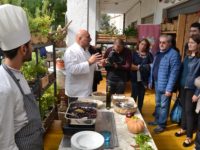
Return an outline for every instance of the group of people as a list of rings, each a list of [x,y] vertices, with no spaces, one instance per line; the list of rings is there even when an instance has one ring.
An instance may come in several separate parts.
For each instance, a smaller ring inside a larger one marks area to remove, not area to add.
[[[186,147],[191,145],[193,132],[197,129],[196,140],[195,142],[197,150],[200,149],[200,114],[195,113],[195,109],[200,111],[200,104],[198,105],[200,90],[200,83],[194,84],[195,79],[200,76],[200,23],[193,23],[190,28],[190,36],[184,52],[184,59],[182,63],[180,55],[173,43],[171,36],[167,35],[161,35],[159,39],[159,49],[154,58],[150,51],[150,42],[146,39],[142,39],[139,43],[136,50],[132,51],[126,47],[122,39],[116,39],[113,46],[106,51],[104,56],[95,50],[90,44],[91,39],[90,35],[87,31],[82,29],[77,32],[76,38],[76,42],[67,49],[64,55],[65,68],[66,72],[65,93],[68,97],[69,103],[74,101],[81,97],[88,97],[96,87],[93,82],[97,83],[101,80],[101,76],[97,79],[95,71],[98,71],[98,66],[105,67],[107,72],[106,81],[110,87],[111,94],[124,94],[126,83],[129,79],[132,84],[132,96],[138,103],[138,107],[141,112],[143,104],[146,88],[155,88],[156,100],[156,105],[154,114],[155,118],[154,122],[149,122],[149,125],[157,125],[153,132],[158,133],[165,132],[172,94],[176,87],[179,87],[180,99],[182,107],[181,129],[174,134],[178,137],[186,134],[186,138],[182,145]],[[4,62],[0,67],[0,77],[1,81],[0,88],[1,101],[0,110],[0,149],[17,150],[43,150],[43,131],[39,110],[26,80],[20,70],[24,62],[31,60],[32,47],[31,46],[31,38],[26,15],[21,7],[7,4],[0,6],[0,47],[5,58]],[[196,126],[198,121],[198,127]]]
[[[107,73],[106,78],[106,82],[110,87],[111,94],[122,94],[125,92],[126,82],[130,79],[132,86],[132,91],[131,95],[138,104],[138,108],[142,112],[143,103],[146,89],[149,88],[155,88],[156,102],[154,115],[155,119],[153,122],[149,122],[149,125],[157,126],[154,130],[155,133],[160,133],[165,131],[169,112],[172,95],[173,92],[178,90],[182,106],[181,129],[174,135],[178,137],[185,134],[186,134],[186,138],[182,145],[185,147],[190,146],[192,142],[192,137],[193,133],[197,128],[195,125],[197,121],[197,115],[195,112],[197,100],[199,99],[200,89],[194,85],[194,81],[200,74],[200,61],[199,57],[200,49],[200,23],[193,23],[190,28],[190,36],[184,52],[184,59],[181,63],[181,56],[174,43],[172,36],[168,35],[161,35],[159,39],[159,51],[153,56],[150,51],[150,42],[146,39],[142,39],[137,46],[136,50],[132,51],[126,47],[122,39],[119,38],[115,40],[113,46],[107,49],[104,55],[97,53],[91,55],[88,51],[91,39],[89,33],[85,30],[80,30],[77,35],[76,42],[66,50],[64,59],[65,61],[65,68],[67,73],[66,78],[66,95],[68,95],[70,101],[82,97],[89,96],[92,92],[92,87],[95,68],[99,65],[106,68]],[[197,130],[196,146],[198,150],[200,147],[199,130]]]
[[[172,95],[173,92],[178,90],[179,94],[180,101],[182,108],[181,125],[181,129],[175,133],[176,138],[186,134],[186,138],[182,146],[187,147],[192,144],[192,137],[194,132],[197,131],[196,136],[195,145],[196,143],[196,149],[200,149],[200,114],[195,113],[195,109],[200,109],[197,103],[198,99],[199,101],[200,91],[199,87],[195,86],[194,82],[196,78],[200,76],[200,59],[199,55],[200,51],[200,23],[196,23],[191,24],[190,31],[190,36],[188,42],[185,47],[184,54],[184,58],[181,64],[181,58],[179,53],[173,44],[171,36],[165,35],[161,35],[159,41],[159,50],[156,54],[153,61],[149,80],[148,85],[150,89],[154,87],[155,91],[156,103],[154,115],[155,119],[153,122],[149,122],[148,124],[153,126],[157,126],[154,130],[155,133],[160,133],[165,131],[169,112]]]

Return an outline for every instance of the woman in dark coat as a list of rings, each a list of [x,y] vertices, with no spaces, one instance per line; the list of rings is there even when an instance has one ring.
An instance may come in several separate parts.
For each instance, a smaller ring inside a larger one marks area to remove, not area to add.
[[[183,146],[186,147],[190,146],[192,143],[192,139],[193,133],[195,129],[195,125],[197,120],[197,116],[195,112],[196,104],[198,97],[200,93],[200,89],[196,88],[194,84],[194,80],[199,76],[200,76],[200,36],[198,35],[194,35],[189,38],[188,47],[188,53],[184,60],[183,65],[183,70],[181,73],[180,95],[182,107],[182,108],[181,129],[177,132],[174,135],[178,137],[183,135],[186,134],[186,138],[184,142],[183,141]]]
[[[132,89],[132,96],[136,102],[137,100],[138,102],[138,107],[141,113],[142,110],[143,102],[144,101],[145,89],[146,88],[148,84],[148,80],[150,75],[150,65],[153,61],[153,55],[149,52],[150,46],[150,44],[148,40],[146,39],[142,39],[144,40],[141,40],[138,46],[137,51],[133,52],[132,57],[131,77]]]

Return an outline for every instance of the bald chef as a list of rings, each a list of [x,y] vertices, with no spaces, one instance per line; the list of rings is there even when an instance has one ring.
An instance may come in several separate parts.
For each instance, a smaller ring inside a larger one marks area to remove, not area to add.
[[[24,11],[21,7],[6,4],[4,5],[0,5],[0,47],[2,50],[5,58],[4,62],[0,68],[0,133],[0,150],[43,150],[43,130],[39,110],[35,102],[36,102],[24,77],[20,71],[21,67],[25,61],[30,61],[32,51],[30,39],[31,38],[26,15]]]

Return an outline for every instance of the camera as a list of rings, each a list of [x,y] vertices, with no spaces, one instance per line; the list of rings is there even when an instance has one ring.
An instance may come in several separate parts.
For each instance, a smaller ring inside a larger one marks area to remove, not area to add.
[[[109,64],[113,65],[114,63],[118,65],[122,65],[124,61],[123,58],[124,57],[121,57],[118,53],[113,50],[109,53],[108,58],[107,60]]]

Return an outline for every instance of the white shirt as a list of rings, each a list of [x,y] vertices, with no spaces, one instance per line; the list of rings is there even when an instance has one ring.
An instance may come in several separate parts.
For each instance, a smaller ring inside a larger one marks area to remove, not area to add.
[[[24,107],[23,97],[18,87],[14,81],[11,77],[4,69],[1,65],[0,67],[0,80],[1,78],[0,85],[0,150],[18,150],[18,149],[15,143],[15,139],[14,137],[17,132],[28,123],[28,119]],[[19,71],[12,69],[12,71],[16,77],[19,81],[19,82],[22,87],[25,94],[29,94],[31,92],[26,80],[24,78],[20,71]]]
[[[88,60],[91,56],[88,50],[85,50],[76,43],[75,43],[67,49],[64,55],[65,68],[66,72],[65,87],[65,94],[71,97],[84,97],[88,96],[92,93],[92,89],[94,72],[96,65],[97,64],[89,65]]]

